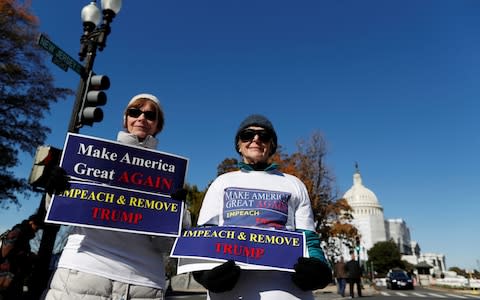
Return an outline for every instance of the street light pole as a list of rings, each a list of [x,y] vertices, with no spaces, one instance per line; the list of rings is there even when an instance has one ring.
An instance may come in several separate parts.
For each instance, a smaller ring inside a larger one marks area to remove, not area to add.
[[[76,96],[72,112],[68,129],[68,132],[74,133],[78,133],[81,126],[79,126],[79,115],[81,112],[82,103],[84,102],[84,96],[86,88],[86,84],[88,79],[89,74],[92,70],[94,61],[96,54],[96,49],[94,49],[88,53],[86,58],[84,68],[85,66],[85,72],[80,77],[80,81],[77,89]]]
[[[101,0],[103,19],[103,23],[99,26],[101,14],[94,0],[83,8],[81,14],[84,30],[80,40],[81,44],[79,55],[80,61],[84,61],[84,68],[80,73],[80,81],[78,87],[69,125],[68,132],[74,133],[78,133],[83,124],[89,122],[83,122],[86,118],[84,115],[84,106],[86,106],[88,89],[93,73],[93,67],[97,50],[102,51],[106,45],[106,40],[111,30],[110,24],[121,8],[122,0]],[[50,267],[55,242],[60,226],[56,224],[45,224],[43,232],[42,238],[38,252],[38,265],[33,276],[35,279],[32,294],[39,298],[42,292],[47,286],[50,275]],[[44,193],[40,204],[39,211],[45,210],[46,193]],[[92,108],[91,113],[92,122],[99,121],[98,114]],[[103,114],[100,110],[101,116],[100,120],[103,118]],[[106,79],[109,87],[109,81],[107,77]]]
[[[82,9],[81,16],[83,24],[83,33],[80,40],[81,45],[79,53],[80,61],[84,61],[84,72],[80,76],[80,80],[76,95],[75,101],[70,120],[68,131],[74,133],[79,133],[79,128],[83,126],[81,122],[82,116],[82,110],[85,103],[88,83],[93,73],[93,67],[96,56],[97,50],[102,51],[106,46],[106,40],[111,31],[110,24],[121,9],[122,0],[101,0],[102,7],[103,21],[100,26],[100,11],[93,1]]]

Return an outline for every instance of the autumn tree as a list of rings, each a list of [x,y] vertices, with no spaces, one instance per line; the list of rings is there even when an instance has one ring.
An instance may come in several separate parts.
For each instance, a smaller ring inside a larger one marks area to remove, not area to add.
[[[226,158],[218,165],[217,170],[217,176],[219,176],[225,173],[237,170],[239,169],[238,166],[238,160],[235,158]]]
[[[312,205],[315,221],[317,234],[319,233],[326,254],[331,261],[337,256],[341,254],[339,244],[343,243],[350,246],[358,234],[358,230],[349,222],[352,220],[351,208],[345,199],[338,199],[338,193],[335,187],[335,177],[326,163],[327,149],[326,141],[321,133],[317,131],[312,134],[309,140],[300,140],[297,144],[297,152],[290,155],[278,153],[273,157],[274,161],[278,162],[282,171],[297,176],[306,186]]]
[[[322,222],[324,227],[322,234],[329,235],[322,239],[323,240],[325,249],[331,261],[333,262],[335,257],[339,257],[343,254],[342,249],[344,245],[348,248],[353,249],[354,247],[355,238],[361,236],[358,230],[351,222],[353,218],[351,206],[348,203],[346,199],[342,198],[325,204],[325,208],[322,208],[323,216],[326,220]]]
[[[38,33],[38,23],[37,19],[30,10],[30,5],[27,1],[23,2],[12,0],[0,0],[0,125],[0,181],[0,207],[8,208],[10,203],[20,207],[19,196],[29,196],[31,190],[25,179],[16,177],[12,169],[20,164],[19,157],[20,151],[33,155],[37,146],[43,144],[48,134],[51,130],[40,122],[50,110],[50,106],[73,92],[68,89],[55,87],[50,73],[44,63],[44,53],[36,44]]]

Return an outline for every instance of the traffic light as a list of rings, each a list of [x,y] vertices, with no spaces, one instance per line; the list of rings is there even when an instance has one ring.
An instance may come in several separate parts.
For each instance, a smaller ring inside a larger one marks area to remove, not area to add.
[[[29,184],[35,187],[40,187],[45,188],[48,180],[48,176],[54,167],[59,165],[61,155],[62,151],[58,149],[51,146],[38,146],[36,152],[34,162],[29,179]]]
[[[360,250],[360,237],[357,236],[355,239],[355,248],[358,253]]]
[[[108,77],[104,75],[95,75],[91,71],[86,82],[86,86],[84,91],[82,105],[79,111],[79,124],[92,126],[94,122],[99,122],[103,120],[103,113],[102,109],[98,107],[106,104],[107,98],[106,93],[102,90],[107,90],[110,86],[110,81]]]

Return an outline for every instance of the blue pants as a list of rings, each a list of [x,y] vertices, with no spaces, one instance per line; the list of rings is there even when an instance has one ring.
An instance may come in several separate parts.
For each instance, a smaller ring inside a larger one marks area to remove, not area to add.
[[[343,297],[345,296],[346,280],[345,278],[337,278],[337,293],[341,295]]]

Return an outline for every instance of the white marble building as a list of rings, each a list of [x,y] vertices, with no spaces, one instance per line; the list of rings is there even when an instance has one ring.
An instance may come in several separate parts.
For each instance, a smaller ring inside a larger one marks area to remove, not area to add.
[[[386,234],[387,232],[386,240],[393,239],[398,246],[401,253],[407,255],[411,255],[413,252],[412,248],[412,244],[410,235],[410,231],[406,224],[406,222],[402,219],[385,219]]]
[[[363,185],[361,176],[357,168],[353,176],[353,185],[343,196],[352,208],[353,212],[353,223],[360,232],[361,234],[361,248],[370,249],[375,243],[386,240],[386,233],[383,209],[374,193]]]
[[[420,262],[425,262],[433,266],[432,272],[441,272],[446,271],[445,259],[444,255],[428,253],[422,254],[419,246],[417,242],[411,240],[410,231],[406,223],[403,219],[389,219],[385,220],[383,208],[380,204],[374,192],[363,185],[362,178],[357,166],[353,178],[353,185],[343,196],[351,207],[353,211],[353,225],[359,230],[361,237],[361,243],[360,260],[368,260],[368,256],[367,251],[372,248],[375,243],[392,239],[398,246],[403,259],[414,265]],[[344,248],[342,252],[345,257],[348,257],[349,248]]]

